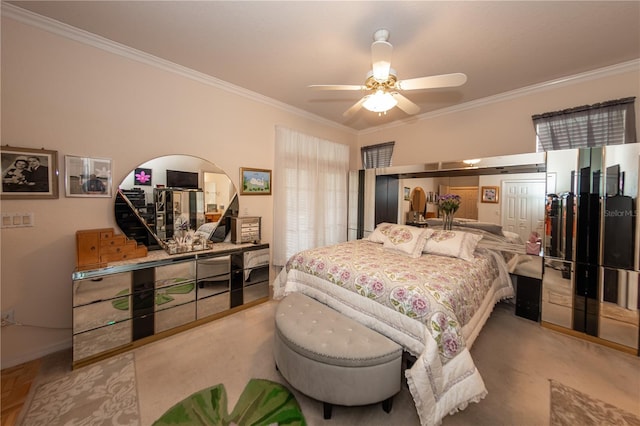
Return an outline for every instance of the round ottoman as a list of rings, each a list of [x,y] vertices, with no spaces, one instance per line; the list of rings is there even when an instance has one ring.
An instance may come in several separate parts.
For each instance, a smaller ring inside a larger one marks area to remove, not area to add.
[[[354,406],[383,402],[383,409],[388,413],[391,409],[393,396],[401,390],[402,348],[393,341],[315,300],[300,293],[292,293],[281,300],[276,310],[275,321],[274,355],[277,368],[289,384],[306,395],[323,403],[325,420],[331,417],[332,405]]]

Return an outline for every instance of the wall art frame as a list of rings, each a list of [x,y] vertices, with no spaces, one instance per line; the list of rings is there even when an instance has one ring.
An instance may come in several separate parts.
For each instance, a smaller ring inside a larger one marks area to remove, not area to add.
[[[242,167],[240,169],[240,195],[271,195],[272,181],[272,174],[271,170]]]
[[[148,168],[135,168],[134,175],[134,179],[133,186],[152,186],[152,169]]]
[[[403,188],[404,194],[404,200],[406,201],[410,201],[410,193],[411,191],[409,187],[405,187]]]
[[[69,155],[65,155],[65,197],[103,197],[108,198],[112,197],[112,163],[111,159],[103,158],[95,158]]]
[[[0,147],[0,165],[2,172],[2,184],[0,188],[0,199],[58,199],[58,186],[59,175],[57,151],[42,149],[23,148],[4,145]]]
[[[499,188],[496,186],[481,186],[481,203],[499,203]]]

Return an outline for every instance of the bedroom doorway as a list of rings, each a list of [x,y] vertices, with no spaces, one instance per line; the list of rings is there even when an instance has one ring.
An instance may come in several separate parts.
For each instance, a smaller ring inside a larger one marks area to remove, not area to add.
[[[545,180],[536,180],[529,180],[503,181],[502,186],[502,225],[504,230],[516,233],[521,237],[523,241],[527,241],[531,232],[535,231],[542,237],[544,233],[545,191]]]

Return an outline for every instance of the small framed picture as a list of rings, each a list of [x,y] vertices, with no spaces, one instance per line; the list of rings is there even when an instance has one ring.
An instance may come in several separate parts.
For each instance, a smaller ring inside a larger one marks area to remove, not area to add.
[[[136,168],[134,174],[134,180],[133,185],[136,186],[140,185],[143,186],[152,186],[152,169],[148,168]]]
[[[481,186],[481,203],[498,203],[499,193],[499,188],[495,186]]]
[[[65,185],[67,197],[112,197],[112,170],[111,159],[99,158],[93,158],[67,155],[65,158]]]
[[[272,180],[271,175],[271,170],[264,169],[244,168],[240,168],[240,180],[241,182],[240,195],[271,195]]]
[[[57,151],[38,149],[19,148],[6,146],[2,146],[0,152],[0,160],[2,171],[2,185],[0,193],[0,199],[49,199],[58,198],[58,166]]]
[[[410,201],[410,188],[408,187],[404,187],[404,200],[406,201]]]

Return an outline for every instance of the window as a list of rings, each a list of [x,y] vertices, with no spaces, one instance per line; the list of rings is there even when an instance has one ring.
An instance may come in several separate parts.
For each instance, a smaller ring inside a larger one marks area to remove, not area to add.
[[[347,231],[347,211],[349,156],[348,146],[321,139],[278,126],[276,130],[274,173],[274,206],[273,261],[275,265],[283,266],[292,255],[299,251],[324,245],[328,245],[346,241]]]
[[[537,152],[543,151],[579,148],[629,143],[636,143],[634,102],[635,96],[606,102],[536,115],[532,116],[537,136]]]
[[[386,167],[391,166],[392,155],[395,142],[388,142],[379,144],[361,147],[362,159],[362,164],[364,169]]]

